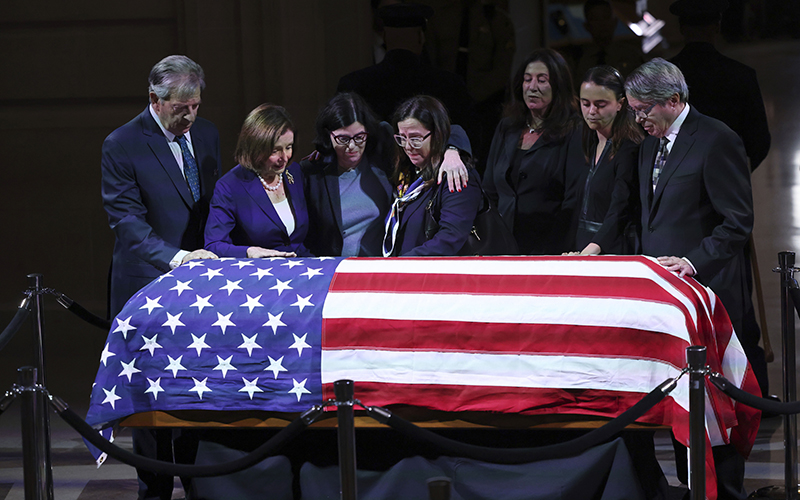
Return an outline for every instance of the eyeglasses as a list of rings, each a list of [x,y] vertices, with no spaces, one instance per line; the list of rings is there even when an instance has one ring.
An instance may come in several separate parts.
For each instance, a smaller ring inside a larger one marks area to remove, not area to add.
[[[427,138],[431,136],[432,132],[427,132],[429,133],[421,137],[411,137],[407,138],[401,135],[393,135],[396,142],[400,147],[404,148],[407,142],[413,149],[420,149]]]
[[[340,135],[337,136],[332,134],[333,139],[336,144],[343,146],[348,146],[352,140],[355,145],[359,146],[365,143],[368,137],[368,132],[362,132],[354,136]]]
[[[628,111],[634,115],[635,119],[645,120],[654,107],[662,103],[654,103],[645,109],[643,110],[637,110],[628,105]]]

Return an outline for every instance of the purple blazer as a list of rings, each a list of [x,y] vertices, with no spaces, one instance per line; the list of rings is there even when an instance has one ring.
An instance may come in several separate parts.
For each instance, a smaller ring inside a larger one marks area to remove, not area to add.
[[[296,163],[291,163],[287,169],[294,179],[292,184],[284,176],[284,188],[295,219],[295,229],[290,236],[255,173],[238,165],[223,176],[217,183],[211,202],[208,219],[205,229],[205,248],[221,257],[232,257],[243,258],[247,257],[247,247],[254,246],[282,251],[295,252],[300,256],[312,256],[303,244],[308,230],[308,215],[303,190],[303,176],[300,166]]]

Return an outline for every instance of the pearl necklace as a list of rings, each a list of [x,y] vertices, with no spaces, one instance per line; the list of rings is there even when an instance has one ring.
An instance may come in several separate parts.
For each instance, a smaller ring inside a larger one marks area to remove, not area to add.
[[[278,183],[274,186],[270,186],[258,172],[256,174],[265,190],[272,192],[276,192],[280,188],[283,179],[282,174],[278,175]]]

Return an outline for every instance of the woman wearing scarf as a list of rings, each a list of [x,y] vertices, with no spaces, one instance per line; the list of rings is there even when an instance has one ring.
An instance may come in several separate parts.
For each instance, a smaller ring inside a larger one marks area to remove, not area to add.
[[[383,256],[442,256],[457,255],[466,242],[482,199],[479,177],[474,168],[469,167],[469,180],[467,186],[460,191],[450,192],[444,183],[437,185],[436,180],[447,146],[450,135],[450,121],[446,110],[440,101],[430,96],[417,96],[403,102],[396,111],[393,120],[397,146],[392,183],[395,187],[395,198],[386,220],[383,252]]]

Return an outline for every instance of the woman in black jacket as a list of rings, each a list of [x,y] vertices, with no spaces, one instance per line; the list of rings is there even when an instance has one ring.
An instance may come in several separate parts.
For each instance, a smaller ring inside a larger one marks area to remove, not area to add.
[[[522,63],[511,81],[511,99],[493,138],[483,180],[485,191],[498,207],[501,215],[512,230],[522,255],[558,254],[571,249],[574,231],[570,229],[572,210],[567,201],[567,194],[572,188],[566,169],[569,140],[578,122],[575,100],[569,69],[563,57],[553,49],[540,49],[535,51]]]
[[[576,248],[580,254],[633,254],[633,234],[632,225],[637,221],[634,212],[638,204],[638,184],[636,179],[639,145],[643,139],[642,129],[635,122],[633,115],[628,112],[624,88],[624,82],[619,72],[611,66],[604,65],[591,68],[584,77],[580,89],[580,106],[584,120],[581,144],[582,154],[570,157],[583,164],[567,169],[579,171],[578,182]]]

